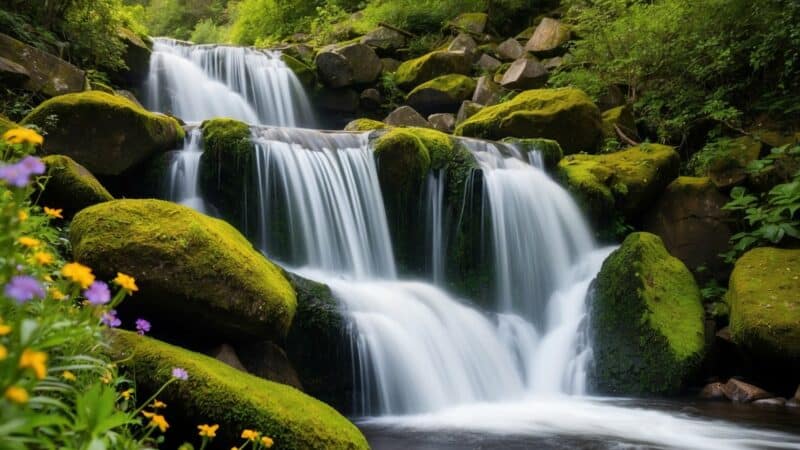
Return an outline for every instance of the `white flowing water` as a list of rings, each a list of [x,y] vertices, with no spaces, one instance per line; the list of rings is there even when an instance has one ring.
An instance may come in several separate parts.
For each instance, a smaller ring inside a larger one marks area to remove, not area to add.
[[[199,184],[200,161],[202,154],[202,134],[199,128],[192,128],[188,132],[182,149],[175,153],[174,159],[170,162],[169,175],[168,198],[173,201],[192,208],[202,213],[207,213],[206,206],[200,191]]]
[[[150,70],[144,86],[144,102],[149,109],[174,115],[188,122],[197,122],[216,117],[229,117],[249,123],[293,127],[314,125],[314,115],[304,88],[294,73],[280,58],[280,52],[241,47],[210,45],[193,45],[169,39],[157,38],[154,43],[150,64]]]
[[[427,199],[425,207],[426,232],[427,248],[429,253],[428,268],[432,282],[438,286],[443,286],[445,279],[446,242],[445,203],[446,178],[447,174],[444,170],[428,173],[425,188],[425,195]]]

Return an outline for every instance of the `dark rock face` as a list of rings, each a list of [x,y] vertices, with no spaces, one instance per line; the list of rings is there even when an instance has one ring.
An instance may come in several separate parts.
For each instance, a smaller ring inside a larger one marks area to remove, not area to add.
[[[322,83],[331,88],[338,88],[361,84],[370,83],[376,80],[381,72],[382,68],[381,60],[370,46],[358,43],[320,52],[315,60],[318,74]]]
[[[85,72],[60,58],[27,45],[7,35],[0,33],[0,56],[24,68],[28,75],[28,80],[22,85],[26,89],[33,92],[37,92],[49,97],[83,91],[86,87],[86,77]]]
[[[8,59],[0,57],[0,82],[10,87],[18,87],[27,82],[30,78],[30,74],[26,68]]]

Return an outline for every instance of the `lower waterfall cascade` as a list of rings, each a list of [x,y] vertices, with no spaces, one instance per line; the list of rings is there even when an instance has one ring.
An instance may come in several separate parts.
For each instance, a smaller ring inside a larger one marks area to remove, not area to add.
[[[613,247],[598,247],[576,204],[567,193],[540,168],[540,155],[522,154],[510,145],[465,139],[458,142],[473,154],[483,178],[483,212],[492,225],[488,239],[499,275],[494,284],[494,311],[483,311],[447,292],[442,281],[447,237],[442,228],[444,171],[430,174],[423,190],[429,266],[425,281],[404,279],[397,269],[369,134],[252,126],[255,149],[254,168],[260,221],[255,242],[265,253],[300,275],[328,284],[352,324],[356,387],[355,412],[363,426],[407,430],[444,430],[498,434],[581,436],[587,434],[660,447],[713,449],[800,448],[800,444],[783,433],[738,427],[724,422],[710,422],[686,415],[625,406],[608,400],[587,397],[587,376],[592,349],[584,330],[587,317],[586,299],[590,284]],[[188,169],[202,140],[191,132],[170,173],[171,185],[192,186],[189,179],[200,169]],[[270,251],[280,222],[291,231],[287,251],[279,256]],[[196,207],[208,208],[192,199],[197,190],[172,188],[168,198]],[[640,421],[655,429],[641,430]]]

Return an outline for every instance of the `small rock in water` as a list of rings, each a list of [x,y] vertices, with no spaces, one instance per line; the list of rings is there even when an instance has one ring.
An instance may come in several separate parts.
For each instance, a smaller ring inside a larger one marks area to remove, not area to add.
[[[726,399],[726,395],[724,389],[724,384],[720,382],[714,382],[706,385],[701,391],[699,395],[701,398],[709,400],[721,400]]]
[[[428,121],[432,124],[434,128],[445,133],[449,134],[453,132],[455,125],[456,120],[455,115],[448,113],[436,113],[438,114],[433,114],[428,117]]]
[[[732,401],[742,403],[747,403],[772,397],[770,393],[756,386],[731,378],[725,385],[723,389],[726,396],[728,398]]]
[[[772,397],[774,398],[769,398],[757,400],[752,403],[755,405],[766,407],[784,407],[786,403],[786,399],[781,397]]]

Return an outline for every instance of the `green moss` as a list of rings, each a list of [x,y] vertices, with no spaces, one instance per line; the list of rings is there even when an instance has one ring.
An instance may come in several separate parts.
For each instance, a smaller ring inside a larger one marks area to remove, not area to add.
[[[469,33],[478,34],[482,33],[486,26],[488,19],[488,15],[485,13],[475,12],[477,13],[464,13],[459,15],[450,22],[451,26],[459,30],[465,31]]]
[[[510,138],[505,138],[502,142],[510,144],[518,148],[524,154],[531,151],[536,151],[540,153],[547,169],[551,169],[555,168],[563,157],[563,151],[557,141],[546,139],[528,138],[530,139]]]
[[[135,276],[141,290],[130,305],[139,312],[147,310],[152,317],[167,320],[172,317],[179,323],[187,316],[193,318],[189,328],[212,330],[222,336],[249,336],[275,338],[285,336],[294,315],[296,306],[295,293],[279,269],[264,257],[235,229],[224,221],[206,216],[186,207],[158,200],[116,200],[86,208],[76,215],[69,232],[75,259],[95,269],[102,278],[111,279],[118,271]]]
[[[442,51],[434,51],[418,58],[406,61],[400,65],[395,73],[395,80],[397,84],[405,89],[410,89],[423,83],[431,80],[442,75],[451,74],[469,74],[471,69],[471,63],[465,55],[459,53]]]
[[[172,424],[168,437],[174,434],[179,442],[196,433],[196,424],[215,423],[221,425],[214,442],[215,448],[228,448],[241,442],[240,434],[243,429],[254,429],[272,438],[277,449],[367,449],[369,444],[355,426],[329,406],[289,386],[268,381],[237,370],[212,358],[129,332],[115,331],[112,340],[112,353],[115,359],[122,361],[121,366],[136,383],[140,398],[153,393],[171,378],[171,372],[174,367],[184,368],[189,374],[188,380],[171,384],[158,398],[170,406],[164,411],[166,419]]]
[[[407,192],[422,182],[431,165],[431,157],[429,151],[413,131],[405,128],[396,128],[390,130],[375,142],[374,153],[377,159],[379,176],[382,185],[397,193]]]
[[[748,252],[737,261],[731,277],[727,298],[730,308],[730,328],[732,340],[758,356],[776,356],[782,358],[800,358],[800,276],[800,249],[757,248]]]
[[[455,74],[441,75],[416,87],[407,95],[406,99],[408,103],[421,109],[431,108],[436,111],[441,111],[450,107],[457,107],[464,100],[471,99],[478,83],[473,79],[467,76]],[[418,100],[421,104],[417,105]]]
[[[66,218],[70,218],[79,211],[92,205],[113,200],[113,197],[93,175],[86,169],[67,156],[59,155],[49,155],[42,159],[46,166],[48,179],[39,201],[41,205],[64,209],[63,213]]]
[[[564,185],[570,190],[597,224],[607,223],[613,218],[610,214],[616,210],[630,219],[636,218],[639,213],[652,204],[660,193],[678,176],[680,157],[672,147],[655,144],[643,144],[618,152],[599,155],[570,155],[561,160],[558,165],[559,176]]]
[[[605,139],[619,139],[615,129],[615,125],[621,129],[629,138],[637,138],[637,131],[632,109],[630,105],[624,105],[606,111],[602,113],[603,131]]]
[[[64,95],[47,100],[34,109],[21,123],[40,126],[47,134],[43,147],[46,154],[63,154],[71,157],[93,173],[101,175],[118,175],[139,164],[154,154],[176,148],[184,134],[183,129],[174,118],[150,112],[123,97],[98,91],[86,91],[79,93]]]
[[[346,131],[351,131],[355,132],[362,131],[370,131],[379,129],[388,128],[389,126],[384,123],[380,121],[364,118],[359,118],[348,123],[344,129]]]
[[[455,134],[459,135],[489,139],[501,139],[507,137],[534,138],[546,138],[558,141],[565,153],[569,154],[581,151],[592,152],[598,149],[602,142],[602,126],[600,113],[597,107],[584,92],[573,88],[541,89],[524,91],[511,100],[485,108],[462,123],[456,129]]]
[[[631,394],[667,394],[679,392],[699,366],[704,350],[704,314],[700,292],[691,273],[680,260],[669,255],[659,237],[648,233],[632,233],[624,242],[604,263],[594,289],[591,322],[595,360],[595,375],[598,388],[603,392],[626,395]]]
[[[285,53],[281,55],[281,59],[295,74],[304,86],[311,89],[316,83],[316,75],[313,69],[303,62]]]

